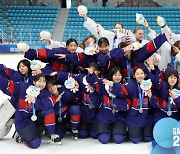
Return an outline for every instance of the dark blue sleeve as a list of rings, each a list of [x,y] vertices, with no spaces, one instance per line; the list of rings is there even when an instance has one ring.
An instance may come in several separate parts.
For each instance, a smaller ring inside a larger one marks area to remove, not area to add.
[[[24,57],[30,60],[33,60],[39,58],[37,57],[37,53],[36,49],[29,49],[26,53],[25,51]]]
[[[147,73],[149,80],[150,78],[152,82],[155,89],[156,90],[158,90],[159,86],[159,78],[160,80],[159,75],[160,71],[158,67],[157,69],[153,70],[153,73],[152,71]]]
[[[113,102],[113,103],[119,107],[121,109],[119,110],[126,111],[130,108],[129,107],[128,104],[125,99],[119,98],[115,98]]]
[[[29,59],[32,60],[36,59],[37,60],[41,60],[43,62],[49,62],[53,60],[58,60],[58,57],[53,54],[63,54],[67,53],[65,49],[63,48],[53,48],[52,50],[44,48],[40,49],[30,49],[26,52],[25,53],[24,57]]]
[[[47,92],[47,95],[41,98],[37,97],[35,104],[36,111],[37,110],[41,110],[42,111],[47,110],[53,108],[56,103],[56,98],[49,93],[49,95]]]
[[[125,86],[119,83],[113,83],[113,88],[112,86],[110,92],[115,95],[115,96],[123,99],[127,98],[128,94],[128,92]]]
[[[61,82],[65,82],[65,80],[67,80],[69,76],[69,73],[60,71],[57,71],[57,79]]]
[[[22,82],[15,82],[11,80],[9,80],[0,76],[0,90],[4,93],[8,95],[17,101],[18,101],[18,92],[23,89],[18,88],[21,86],[18,86],[22,84],[20,83],[25,84],[27,83]]]
[[[177,108],[180,108],[180,96],[175,99],[174,100],[175,104],[179,107]]]
[[[0,76],[0,90],[4,92],[5,92],[9,84],[9,83],[8,79],[5,78]]]
[[[124,56],[124,50],[117,48],[113,49],[110,51],[110,57],[113,58],[123,58]]]
[[[14,70],[10,68],[8,68],[2,64],[0,64],[0,74],[1,76],[10,80],[12,80],[16,82],[21,81],[23,81],[23,75],[17,71]]]
[[[149,100],[149,102],[153,108],[159,108],[159,106],[157,102],[156,97],[152,96]]]
[[[43,68],[41,70],[44,75],[49,76],[53,71],[54,73],[54,71],[50,64],[45,64],[47,65]]]
[[[166,34],[161,34],[159,35],[155,38],[156,39],[150,41],[141,48],[139,50],[135,51],[134,50],[136,60],[140,63],[145,63],[143,62],[147,59],[159,49],[166,40],[167,42],[167,39],[165,35]]]
[[[73,53],[75,54],[68,54],[66,55],[65,62],[70,63],[77,66],[81,65],[81,62],[78,57],[77,53]]]
[[[107,55],[100,53],[97,55],[97,60],[100,67],[107,67],[107,69],[110,61],[110,57]]]
[[[8,77],[5,70],[6,70],[6,66],[2,64],[0,64],[0,76],[7,78],[8,78]]]

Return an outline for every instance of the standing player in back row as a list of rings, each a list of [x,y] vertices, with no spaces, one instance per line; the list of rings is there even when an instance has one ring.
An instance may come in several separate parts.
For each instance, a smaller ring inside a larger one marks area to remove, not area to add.
[[[108,40],[110,44],[110,50],[114,48],[117,48],[119,43],[122,42],[127,42],[128,44],[134,42],[136,40],[134,35],[133,34],[130,30],[123,29],[123,24],[121,23],[120,22],[115,24],[113,31],[107,30],[106,30],[98,23],[94,21],[86,15],[87,13],[87,9],[86,12],[81,11],[81,8],[85,9],[84,6],[79,6],[78,9],[79,15],[84,17],[84,27],[88,29],[97,39],[100,39],[102,37],[106,37]]]

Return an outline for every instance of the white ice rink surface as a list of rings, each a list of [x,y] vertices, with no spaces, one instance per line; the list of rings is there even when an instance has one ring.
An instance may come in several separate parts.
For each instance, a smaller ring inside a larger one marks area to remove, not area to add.
[[[101,144],[98,140],[90,139],[91,138],[85,139],[79,139],[78,141],[74,141],[71,137],[72,136],[66,136],[66,137],[62,139],[62,145],[52,145],[54,144],[49,145],[42,141],[42,145],[37,149],[31,149],[27,147],[23,144],[19,144],[17,143],[11,138],[14,131],[14,125],[10,133],[2,140],[0,140],[0,154],[5,154],[3,153],[10,154],[150,154],[152,148],[151,143],[144,143],[134,144],[129,141],[127,141],[121,144],[109,143],[105,145]],[[23,55],[0,55],[0,64],[3,64],[11,68],[16,69],[17,64],[22,58],[23,60]]]

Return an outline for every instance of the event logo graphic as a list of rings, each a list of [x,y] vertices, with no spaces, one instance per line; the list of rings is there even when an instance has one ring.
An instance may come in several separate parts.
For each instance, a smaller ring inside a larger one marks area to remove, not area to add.
[[[174,147],[179,146],[180,146],[180,128],[173,128],[173,145]]]
[[[180,122],[172,118],[164,118],[160,120],[159,120],[154,127],[153,131],[154,141],[152,141],[153,148],[151,152],[151,154],[180,154]]]

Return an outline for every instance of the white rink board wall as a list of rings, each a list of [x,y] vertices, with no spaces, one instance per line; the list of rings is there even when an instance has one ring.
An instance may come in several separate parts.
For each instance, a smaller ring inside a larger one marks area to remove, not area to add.
[[[17,70],[17,66],[18,62],[24,58],[24,55],[22,54],[0,54],[0,64],[4,64],[6,67],[11,68],[15,70]]]
[[[25,59],[24,56],[24,54],[0,54],[0,64],[3,64],[7,67],[12,69],[17,70],[17,65],[20,60]],[[45,65],[45,63],[42,63],[42,67],[46,66]]]

